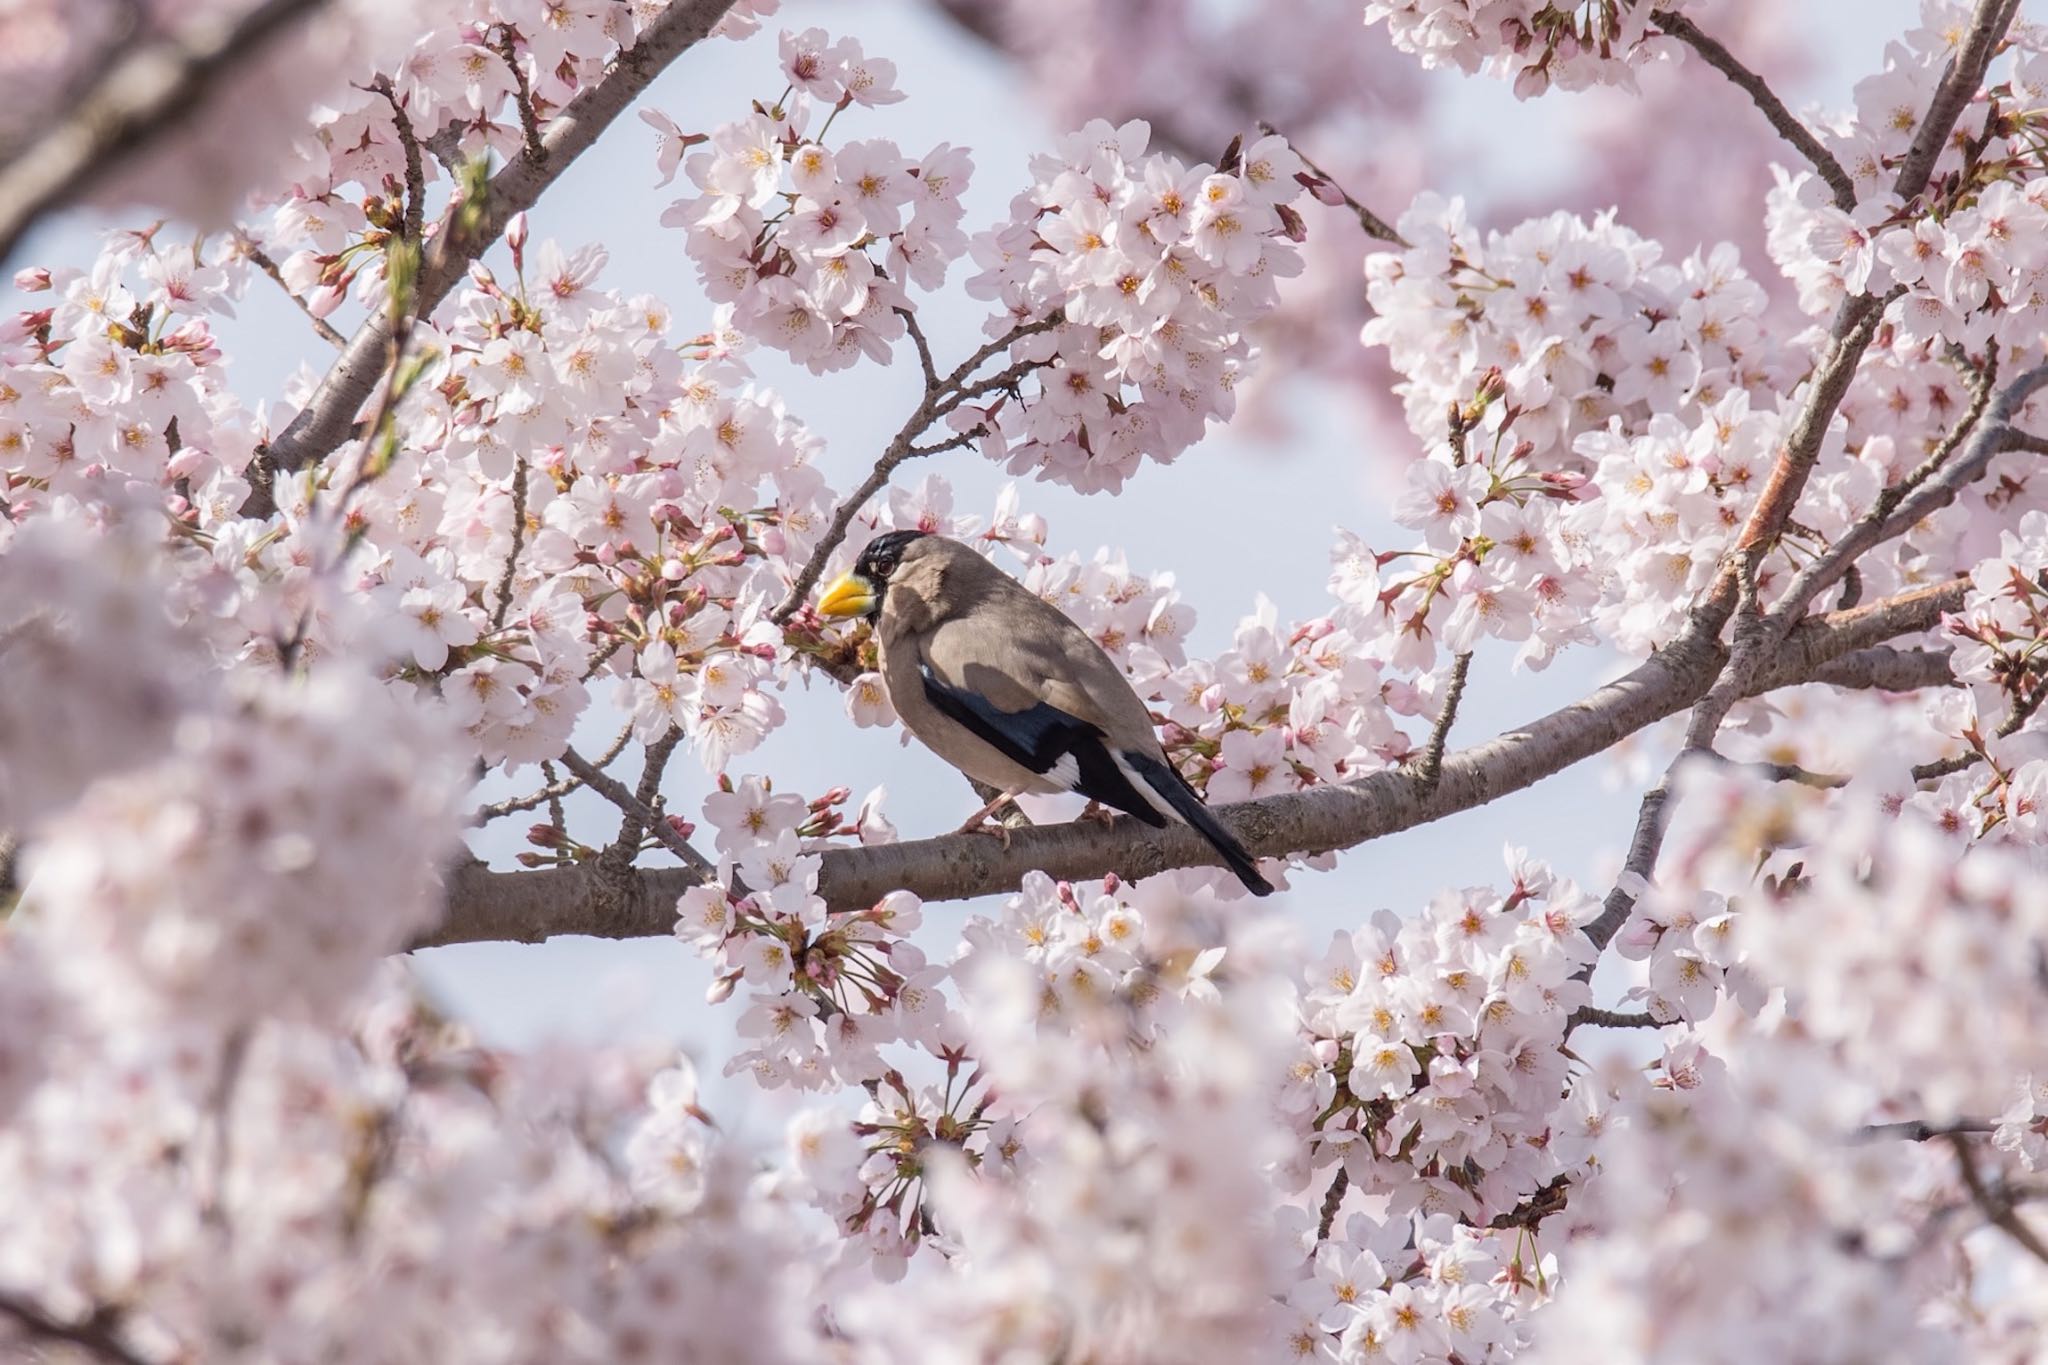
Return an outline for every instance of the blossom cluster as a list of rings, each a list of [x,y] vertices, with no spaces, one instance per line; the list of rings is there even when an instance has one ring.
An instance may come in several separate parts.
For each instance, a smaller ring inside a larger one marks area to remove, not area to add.
[[[1580,1210],[1602,1231],[1538,1335],[1563,1357],[1589,1347],[1639,1358],[1740,1360],[1760,1342],[1829,1340],[1825,1359],[1945,1360],[1957,1357],[1959,1320],[1895,1292],[1902,1276],[1934,1296],[1955,1277],[2036,1276],[1995,1243],[1941,1249],[1929,1232],[1980,1188],[2000,1189],[2003,1156],[2031,1171],[2044,1155],[2039,947],[2048,936],[2048,883],[2011,850],[1965,843],[1861,782],[1839,795],[1698,766],[1679,785],[1677,818],[1658,883],[1646,888],[1631,929],[1660,956],[1703,964],[1682,986],[1660,985],[1653,958],[1651,1009],[1668,1000],[1700,1030],[1693,1042],[1671,1044],[1649,1081],[1616,1070],[1603,1083],[1637,1097],[1635,1118],[1606,1145]],[[1976,1323],[1995,1340],[2039,1328],[2038,1298],[2025,1291]],[[1737,1324],[1724,1311],[1731,1292],[1756,1303],[1761,1321]],[[1968,980],[1967,992],[1942,991],[1933,982]],[[1715,1011],[1722,992],[1741,1008]]]
[[[2048,220],[2048,174],[2041,153],[2039,99],[2048,89],[2048,40],[2024,26],[2016,30],[2004,64],[1984,93],[1964,108],[1954,134],[1935,152],[1927,191],[1905,194],[1895,176],[1914,145],[1919,119],[1950,61],[1953,35],[1969,23],[1970,7],[1953,0],[1926,0],[1920,23],[1887,49],[1885,69],[1856,83],[1852,117],[1824,130],[1823,139],[1853,182],[1857,203],[1846,209],[1830,200],[1812,173],[1780,171],[1767,208],[1771,255],[1797,289],[1801,308],[1818,317],[1849,296],[1866,293],[1888,298],[1887,316],[1904,337],[1921,346],[1959,346],[1970,354],[2035,344],[2040,337],[2039,306],[2048,293],[2048,264],[2038,243]]]
[[[1096,119],[1064,140],[1057,153],[1032,158],[1033,186],[1012,201],[1009,221],[974,237],[969,248],[980,271],[966,282],[968,292],[1002,307],[984,328],[1014,362],[978,402],[964,403],[951,419],[956,428],[980,431],[982,451],[1017,473],[1028,472],[1087,491],[1117,491],[1145,458],[1170,462],[1201,436],[1209,420],[1228,420],[1235,408],[1234,388],[1255,354],[1242,331],[1276,305],[1278,281],[1299,273],[1302,220],[1290,206],[1301,192],[1301,162],[1281,137],[1267,136],[1236,149],[1221,169],[1147,151],[1151,129],[1138,119],[1117,127]]]
[[[239,140],[254,126],[298,135],[283,194],[276,197],[263,228],[242,233],[242,252],[263,251],[292,293],[317,317],[329,316],[354,291],[373,310],[384,303],[384,246],[432,219],[425,201],[458,165],[493,159],[504,163],[528,154],[527,128],[539,128],[605,72],[667,6],[616,0],[434,0],[424,7],[358,0],[399,19],[406,44],[376,62],[357,62],[346,48],[293,68],[380,73],[339,87],[307,123],[304,80],[291,91],[298,104],[292,117],[245,118],[234,130]],[[758,12],[773,12],[777,0],[742,0],[724,15],[713,33],[740,39],[758,28]]]
[[[679,163],[698,193],[675,201],[662,222],[686,230],[686,247],[709,297],[733,307],[735,325],[819,373],[849,367],[864,357],[886,364],[914,306],[908,290],[936,290],[966,246],[960,201],[973,167],[967,151],[942,143],[914,161],[885,137],[826,142],[838,115],[854,105],[869,108],[901,101],[891,62],[866,57],[857,42],[810,30],[780,35],[781,72],[788,84],[782,98],[708,134],[685,134],[664,115],[646,116],[662,132],[660,159],[665,185]],[[812,132],[818,110],[830,111]]]
[[[1655,9],[1679,10],[1685,0],[1654,7],[1648,0],[1599,0],[1590,4],[1534,0],[1366,0],[1365,23],[1385,23],[1395,45],[1430,67],[1453,65],[1468,73],[1483,71],[1512,81],[1517,98],[1530,98],[1554,87],[1572,91],[1609,83],[1633,90],[1636,68],[1676,53],[1677,43],[1653,26]]]

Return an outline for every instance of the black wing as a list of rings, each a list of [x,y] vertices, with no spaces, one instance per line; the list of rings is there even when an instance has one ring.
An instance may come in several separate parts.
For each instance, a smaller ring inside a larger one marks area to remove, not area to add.
[[[919,664],[925,695],[935,708],[1020,765],[1039,775],[1053,774],[1063,758],[1071,758],[1074,770],[1068,789],[1129,814],[1154,827],[1164,827],[1168,821],[1135,788],[1113,760],[1097,727],[1045,701],[1019,711],[1004,711],[978,692],[948,683],[935,675],[929,664]]]

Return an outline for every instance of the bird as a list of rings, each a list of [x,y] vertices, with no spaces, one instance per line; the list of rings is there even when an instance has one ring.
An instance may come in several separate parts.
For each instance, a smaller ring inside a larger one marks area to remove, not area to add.
[[[1249,891],[1263,897],[1274,890],[1240,842],[1220,823],[1165,755],[1148,711],[1119,668],[1083,629],[971,547],[941,535],[905,529],[879,535],[859,554],[854,568],[828,585],[816,603],[820,616],[836,619],[866,618],[873,626],[884,688],[906,729],[943,760],[1001,793],[960,827],[965,833],[1023,793],[1075,792],[1160,829],[1173,822],[1191,826],[1207,840]]]

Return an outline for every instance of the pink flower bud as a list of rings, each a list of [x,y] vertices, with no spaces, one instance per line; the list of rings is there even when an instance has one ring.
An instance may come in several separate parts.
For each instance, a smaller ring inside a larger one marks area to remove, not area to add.
[[[721,1004],[732,996],[741,977],[740,972],[733,972],[715,979],[706,992],[706,1003],[713,1005]]]
[[[506,240],[515,253],[522,252],[528,238],[528,213],[522,210],[514,215],[508,222],[505,231]]]
[[[52,287],[51,275],[48,269],[43,267],[26,267],[16,273],[13,281],[16,288],[25,293],[42,292]]]

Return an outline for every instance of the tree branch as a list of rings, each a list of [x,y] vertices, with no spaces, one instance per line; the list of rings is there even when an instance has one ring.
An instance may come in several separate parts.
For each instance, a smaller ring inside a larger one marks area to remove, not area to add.
[[[1943,649],[1902,650],[1886,646],[1879,646],[1850,653],[1818,669],[1811,678],[1812,682],[1850,689],[1906,692],[1953,685],[1954,679],[1948,651]]]
[[[1452,671],[1438,717],[1432,728],[1416,771],[1426,784],[1433,787],[1439,779],[1449,731],[1454,723],[1467,681],[1472,656],[1469,651],[1455,655]]]
[[[1941,153],[1964,108],[1980,88],[1998,44],[2013,22],[2021,0],[1980,0],[1964,38],[1947,67],[1925,116],[1921,119],[1893,189],[1902,202],[1910,202],[1924,190]]]
[[[126,1347],[114,1334],[114,1324],[109,1315],[101,1311],[83,1322],[69,1323],[52,1317],[31,1301],[10,1293],[0,1292],[0,1321],[10,1320],[34,1339],[63,1343],[80,1348],[98,1359],[120,1365],[147,1365],[143,1358]]]
[[[1747,93],[1774,129],[1797,151],[1808,160],[1831,191],[1835,204],[1846,213],[1854,211],[1857,201],[1852,179],[1843,167],[1803,122],[1797,118],[1760,76],[1742,64],[1723,44],[1705,33],[1685,15],[1662,9],[1653,11],[1651,17],[1661,30],[1691,48],[1709,65]]]
[[[1341,203],[1352,211],[1368,237],[1406,249],[1411,245],[1386,221],[1357,199],[1332,176],[1308,157],[1289,137],[1271,124],[1262,120],[1257,124],[1262,133],[1283,138],[1308,171],[1338,196]],[[1328,202],[1311,187],[1311,194],[1320,202]]]
[[[277,262],[259,245],[250,239],[243,237],[238,240],[238,247],[242,255],[276,283],[285,294],[305,315],[315,331],[323,340],[339,349],[347,347],[347,339],[324,318],[313,313],[305,299],[293,292],[284,278]]]
[[[537,163],[546,160],[547,150],[541,139],[537,113],[526,72],[519,62],[511,31],[506,25],[498,25],[495,30],[495,40],[490,45],[507,67],[515,83],[515,104],[520,120],[523,138],[523,155],[530,161]]]
[[[1964,1119],[1945,1124],[1933,1124],[1923,1119],[1867,1124],[1855,1135],[1861,1140],[1901,1139],[1914,1142],[1923,1142],[1938,1138],[1949,1138],[1969,1134],[1988,1134],[1995,1130],[1996,1124],[1987,1120]]]
[[[651,804],[653,790],[657,785],[667,757],[681,737],[681,731],[672,730],[667,738],[648,747],[648,760],[639,792],[631,790],[570,748],[566,748],[561,758],[562,765],[591,789],[607,799],[625,815],[620,836],[612,847],[620,850],[627,861],[637,852],[642,833],[650,833],[685,864],[700,882],[716,874],[716,866],[687,842]]]
[[[1339,850],[1489,803],[1606,750],[1629,734],[1690,706],[1717,676],[1724,654],[1710,638],[1667,649],[1576,703],[1445,758],[1435,787],[1400,769],[1217,809],[1218,815],[1256,857]],[[819,891],[833,908],[860,908],[899,888],[934,902],[1013,891],[1032,870],[1079,882],[1113,872],[1132,880],[1175,868],[1215,866],[1217,855],[1201,836],[1178,827],[1154,832],[1127,817],[1108,823],[1081,822],[1016,830],[1007,846],[975,833],[823,852]],[[685,869],[635,869],[637,895],[624,904],[603,897],[589,866],[504,873],[467,863],[451,874],[446,918],[421,946],[481,940],[539,941],[564,932],[617,937],[664,935],[672,930],[676,897],[702,877]],[[1924,630],[1961,602],[1966,583],[1958,580],[1812,620],[1793,632],[1756,679],[1758,692],[1806,682],[1833,661],[1896,636]]]
[[[1566,1036],[1580,1026],[1624,1029],[1661,1028],[1668,1021],[1659,1021],[1645,1011],[1628,1012],[1607,1010],[1586,1005],[1574,1011],[1567,1023]]]
[[[1792,579],[1770,613],[1781,629],[1873,547],[1903,534],[1923,519],[1954,501],[1965,487],[1983,476],[1995,455],[2022,446],[2025,434],[2011,425],[2016,415],[2034,393],[2048,384],[2048,363],[2024,371],[2001,389],[1976,424],[1960,455],[1888,507],[1882,502]]]
[[[433,257],[421,274],[418,291],[420,315],[428,316],[467,273],[468,266],[501,235],[510,218],[531,206],[673,60],[707,36],[734,0],[674,0],[600,80],[581,91],[549,124],[542,137],[543,159],[521,156],[490,180],[484,224],[472,239]],[[305,407],[269,445],[269,459],[280,470],[293,471],[319,461],[345,441],[361,407],[376,385],[388,337],[386,320],[374,315],[360,327]]]
[[[2003,1231],[2018,1245],[2043,1263],[2048,1263],[2048,1246],[2032,1228],[2018,1217],[2013,1201],[2002,1188],[1994,1188],[1985,1181],[1979,1168],[1968,1135],[1953,1132],[1947,1137],[1955,1153],[1959,1172],[1973,1200],[1988,1222]]]
[[[0,261],[6,261],[30,226],[44,214],[76,198],[132,154],[174,132],[205,105],[207,87],[291,26],[324,8],[328,0],[265,0],[231,22],[187,26],[195,32],[138,46],[113,62],[93,87],[66,115],[0,167]]]
[[[969,382],[980,365],[1025,337],[1045,331],[1064,322],[1063,314],[1056,310],[1044,318],[1016,325],[984,345],[942,379],[937,378],[922,331],[912,330],[927,380],[922,398],[862,483],[840,503],[832,520],[780,604],[769,615],[777,624],[787,621],[805,601],[862,506],[886,486],[895,469],[910,459],[963,446],[975,437],[967,432],[922,448],[914,444],[918,436],[970,398],[1021,379],[1038,362],[1023,362],[977,383]]]
[[[371,88],[382,96],[389,107],[403,153],[405,170],[402,218],[402,234],[408,240],[418,245],[424,236],[425,184],[421,144],[410,118],[387,77],[379,76]]]

